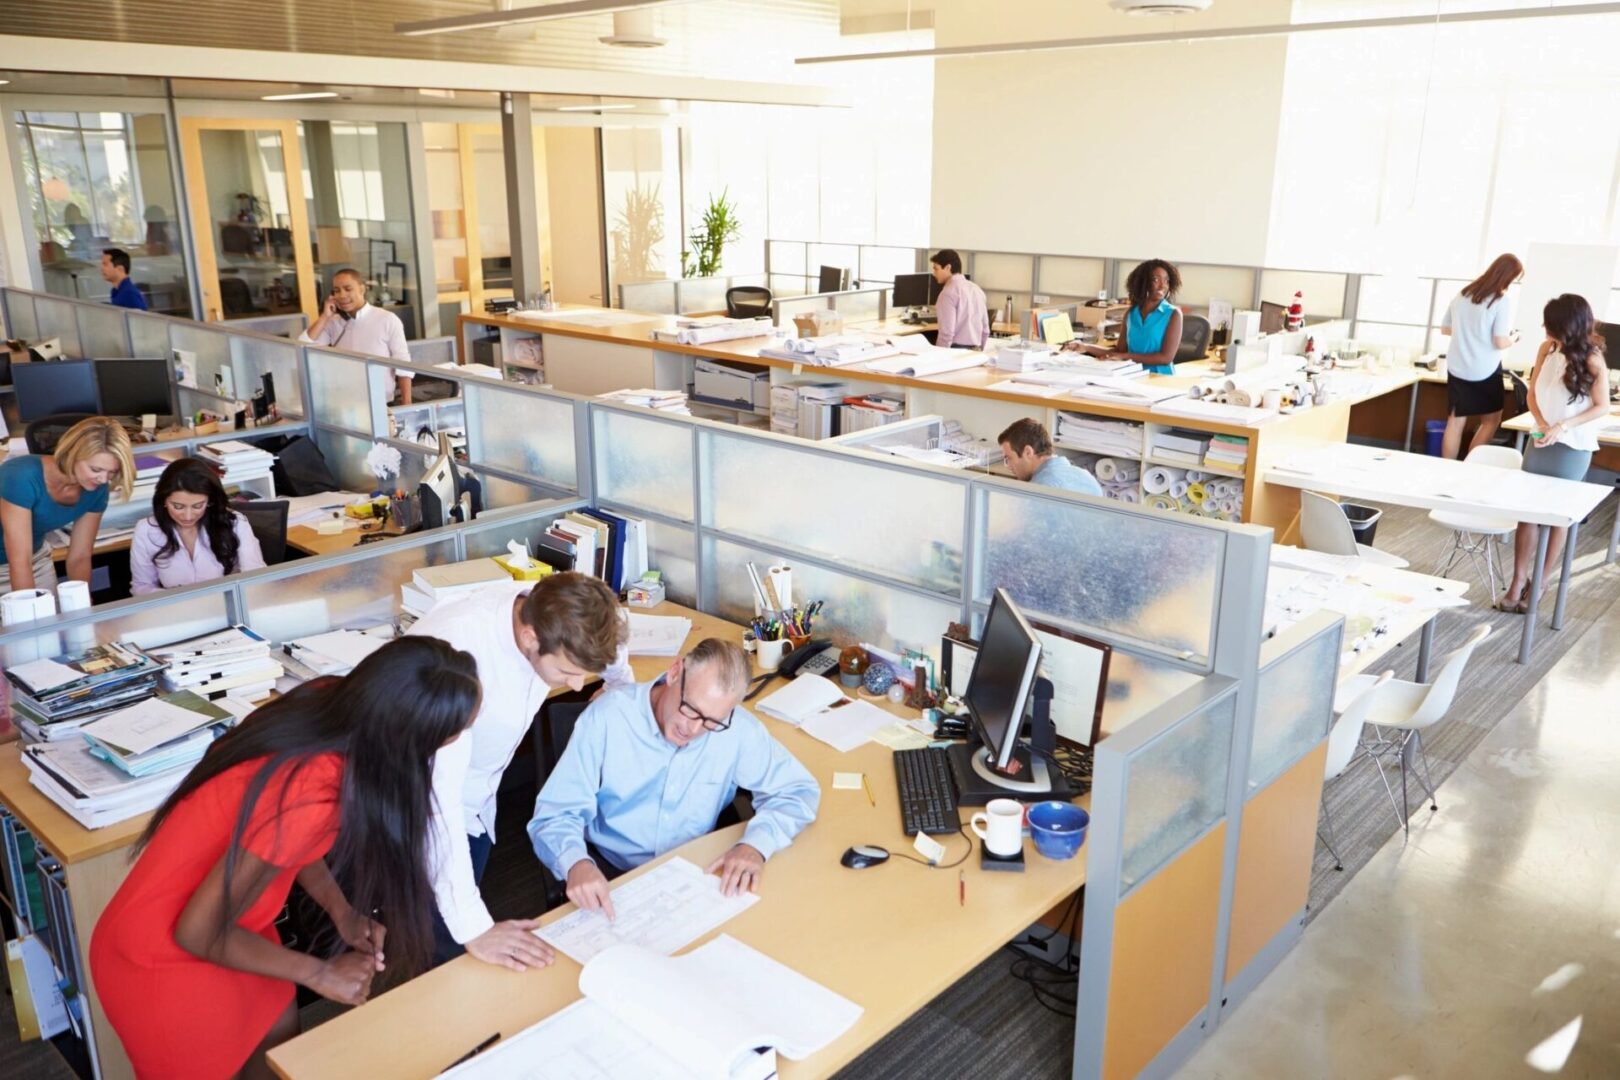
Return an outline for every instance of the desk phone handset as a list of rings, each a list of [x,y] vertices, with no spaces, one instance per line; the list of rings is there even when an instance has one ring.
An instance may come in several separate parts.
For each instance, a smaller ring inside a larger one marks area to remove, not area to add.
[[[778,667],[778,673],[785,677],[791,678],[802,672],[819,675],[830,675],[836,672],[838,664],[838,650],[823,639],[812,639],[784,656]]]

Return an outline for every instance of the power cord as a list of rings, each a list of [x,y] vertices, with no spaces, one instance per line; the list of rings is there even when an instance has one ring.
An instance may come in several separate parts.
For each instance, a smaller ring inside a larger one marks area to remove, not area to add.
[[[974,850],[974,843],[973,839],[966,830],[966,824],[959,820],[958,829],[961,836],[967,840],[967,847],[962,856],[949,863],[933,863],[921,858],[902,852],[891,852],[892,856],[908,860],[932,869],[946,869],[955,868],[964,863]]]
[[[1041,937],[1033,935],[1005,946],[1014,956],[1008,974],[1027,985],[1038,1004],[1057,1015],[1072,1019],[1077,1008],[1079,963],[1077,938],[1084,893],[1082,888],[1074,894],[1054,927]],[[1024,945],[1046,945],[1066,923],[1070,945],[1061,964],[1026,951]]]

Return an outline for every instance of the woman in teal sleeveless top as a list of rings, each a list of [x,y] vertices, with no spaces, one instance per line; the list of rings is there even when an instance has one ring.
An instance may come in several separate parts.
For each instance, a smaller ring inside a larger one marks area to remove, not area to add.
[[[1127,291],[1131,304],[1123,335],[1123,347],[1108,351],[1109,358],[1135,360],[1150,372],[1160,374],[1173,374],[1174,357],[1181,343],[1183,328],[1182,312],[1171,303],[1181,284],[1181,278],[1175,266],[1164,260],[1154,259],[1139,264],[1127,277]]]

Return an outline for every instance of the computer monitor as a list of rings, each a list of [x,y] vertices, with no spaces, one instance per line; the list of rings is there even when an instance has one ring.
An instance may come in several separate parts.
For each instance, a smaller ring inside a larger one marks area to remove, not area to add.
[[[175,412],[170,362],[164,359],[97,359],[93,362],[100,401],[100,410],[104,415],[139,417],[148,414],[167,416]]]
[[[1038,673],[1053,684],[1050,714],[1057,735],[1085,747],[1093,747],[1100,737],[1112,647],[1059,627],[1030,621],[1042,646]]]
[[[841,291],[848,288],[848,270],[841,268],[824,265],[819,268],[819,276],[818,293],[826,293]]]
[[[90,360],[16,363],[11,368],[19,420],[25,423],[56,414],[67,413],[95,414],[100,411],[94,369]]]
[[[1035,630],[1004,589],[996,589],[985,625],[965,697],[972,724],[986,751],[986,763],[996,775],[1028,780],[1027,768],[1011,769],[1026,706],[1041,657],[1041,644]]]
[[[1288,308],[1284,305],[1263,301],[1260,306],[1260,332],[1266,334],[1283,332],[1286,328],[1287,314]]]
[[[897,308],[929,306],[937,295],[937,287],[934,283],[932,275],[927,273],[895,275],[893,292],[893,306]]]

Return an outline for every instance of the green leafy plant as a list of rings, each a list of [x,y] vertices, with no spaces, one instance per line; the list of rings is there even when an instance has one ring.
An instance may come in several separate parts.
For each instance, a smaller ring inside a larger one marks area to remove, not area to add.
[[[656,183],[649,189],[638,186],[626,192],[611,235],[614,249],[615,279],[621,282],[636,282],[664,276],[662,271],[655,273],[654,259],[656,246],[665,239],[660,185]]]
[[[736,213],[736,207],[728,199],[729,189],[724,189],[719,196],[712,195],[701,220],[701,227],[691,232],[688,237],[691,248],[682,252],[682,277],[710,277],[719,275],[724,247],[739,238],[741,231],[741,225]]]

